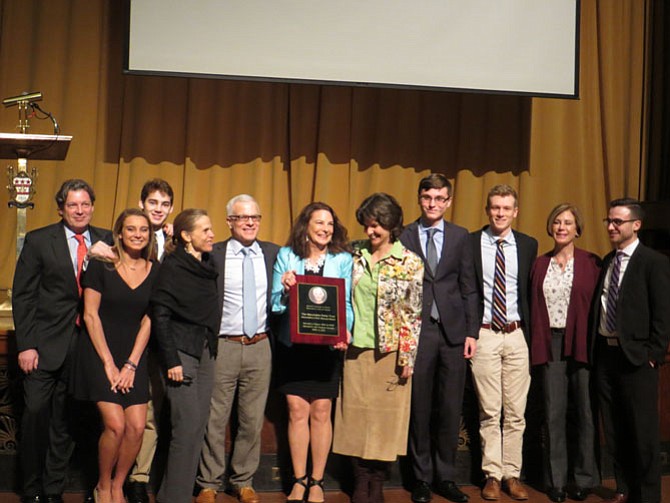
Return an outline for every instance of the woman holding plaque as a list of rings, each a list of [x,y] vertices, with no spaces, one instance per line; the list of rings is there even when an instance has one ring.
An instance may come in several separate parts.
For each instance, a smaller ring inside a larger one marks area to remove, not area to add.
[[[590,489],[598,483],[594,442],[596,438],[590,396],[590,373],[588,331],[589,310],[600,271],[600,261],[598,257],[575,246],[574,242],[583,232],[583,222],[580,211],[571,204],[565,203],[554,207],[547,220],[547,232],[554,241],[553,250],[537,258],[531,271],[531,363],[542,367],[545,414],[548,443],[546,474],[548,498],[555,502],[566,501],[568,478],[568,466],[572,466],[574,484],[569,498],[580,501],[586,498]],[[568,449],[566,416],[569,408],[569,395],[573,402],[575,414],[576,450],[573,462],[568,463]]]
[[[347,231],[331,207],[321,202],[314,202],[305,207],[295,221],[287,245],[279,250],[274,269],[272,292],[272,311],[282,315],[277,344],[275,349],[278,387],[279,391],[286,395],[289,417],[288,436],[294,475],[294,483],[287,501],[318,503],[324,501],[323,478],[327,457],[330,450],[332,438],[331,412],[333,399],[337,397],[341,370],[341,353],[333,349],[345,349],[346,343],[330,345],[291,344],[288,309],[289,289],[296,284],[296,275],[312,275],[345,279],[346,321],[347,331],[352,327],[353,315],[350,300],[350,289],[352,266],[352,258],[348,250]],[[307,472],[308,450],[311,450],[312,468],[309,478]]]
[[[404,247],[398,239],[403,226],[403,212],[396,200],[388,194],[376,193],[365,199],[356,212],[356,219],[363,227],[368,240],[354,243],[353,290],[354,325],[352,341],[345,354],[343,382],[335,413],[334,452],[352,457],[354,476],[353,503],[383,502],[383,486],[390,464],[400,455],[406,454],[410,413],[411,381],[421,325],[422,297],[424,266],[421,258]]]
[[[166,243],[165,254],[151,298],[153,331],[157,339],[166,372],[166,396],[170,403],[171,431],[166,433],[170,440],[166,469],[156,500],[161,503],[183,503],[192,501],[193,485],[196,477],[201,448],[207,423],[214,380],[215,361],[218,347],[218,334],[221,321],[221,307],[217,300],[217,271],[210,257],[214,236],[210,219],[203,209],[185,209],[175,218],[173,240]]]

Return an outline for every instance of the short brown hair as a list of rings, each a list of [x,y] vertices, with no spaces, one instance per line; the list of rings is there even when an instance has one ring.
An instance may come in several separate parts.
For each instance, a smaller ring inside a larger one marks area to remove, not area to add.
[[[162,193],[168,196],[170,200],[170,204],[173,205],[174,193],[172,188],[168,182],[160,178],[156,178],[150,180],[145,183],[141,190],[141,195],[140,199],[143,205],[150,194],[157,191]]]
[[[390,241],[395,242],[400,235],[403,229],[403,212],[401,207],[393,196],[385,193],[374,193],[364,200],[356,211],[356,218],[359,224],[366,225],[366,222],[373,220],[380,224],[382,228],[390,232]]]
[[[556,218],[562,213],[566,211],[570,211],[574,217],[577,230],[577,237],[581,236],[584,228],[584,221],[580,210],[573,203],[561,203],[552,209],[547,219],[546,226],[547,234],[552,238],[552,225]]]
[[[609,205],[610,209],[615,207],[622,206],[628,208],[633,219],[643,221],[645,216],[645,213],[639,200],[632,198],[620,198],[611,201]]]
[[[424,190],[447,188],[447,192],[448,196],[451,196],[452,190],[452,185],[450,181],[443,175],[439,173],[432,173],[425,177],[419,182],[418,191],[419,196]]]
[[[509,185],[505,184],[498,184],[491,188],[488,194],[487,199],[487,203],[486,207],[490,209],[491,198],[495,196],[505,197],[508,196],[512,196],[514,199],[514,206],[517,207],[518,205],[518,197],[517,193],[515,189]]]

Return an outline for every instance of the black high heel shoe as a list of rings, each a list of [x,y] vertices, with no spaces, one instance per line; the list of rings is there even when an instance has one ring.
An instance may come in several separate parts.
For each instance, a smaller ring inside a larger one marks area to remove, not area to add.
[[[294,477],[293,485],[297,484],[303,486],[304,489],[302,499],[287,499],[285,503],[303,503],[306,499],[308,488],[310,484],[310,481],[307,475],[300,477]]]
[[[313,487],[314,486],[319,486],[321,489],[324,495],[324,499],[318,501],[312,500],[310,500],[308,496],[306,503],[324,503],[325,501],[325,490],[323,486],[324,482],[324,479],[316,480],[318,479],[310,478],[309,481],[309,488]],[[307,493],[310,491],[306,491]]]

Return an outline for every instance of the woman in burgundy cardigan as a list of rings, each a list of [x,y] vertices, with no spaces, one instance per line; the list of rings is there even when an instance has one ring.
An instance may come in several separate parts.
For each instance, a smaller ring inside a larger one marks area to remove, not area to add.
[[[537,258],[531,272],[531,364],[543,366],[542,373],[548,444],[547,466],[545,471],[548,497],[555,502],[566,501],[566,488],[570,485],[570,498],[581,501],[586,498],[590,489],[598,483],[594,444],[595,434],[589,387],[590,375],[588,327],[589,310],[600,271],[600,259],[595,255],[575,247],[574,240],[582,234],[583,222],[580,211],[572,204],[564,203],[554,208],[547,219],[547,232],[554,240],[553,250]],[[566,436],[566,419],[569,395],[573,402],[576,415],[577,449],[573,461],[573,481],[568,480],[568,444]]]

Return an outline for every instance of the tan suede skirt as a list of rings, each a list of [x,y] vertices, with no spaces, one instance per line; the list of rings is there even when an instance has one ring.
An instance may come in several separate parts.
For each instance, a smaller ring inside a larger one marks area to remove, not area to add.
[[[382,354],[373,349],[361,349],[350,346],[346,353],[341,387],[336,406],[333,445],[333,452],[340,454],[374,460],[393,461],[400,455],[405,455],[407,449],[411,394],[411,380],[400,380],[397,371],[397,352]]]

